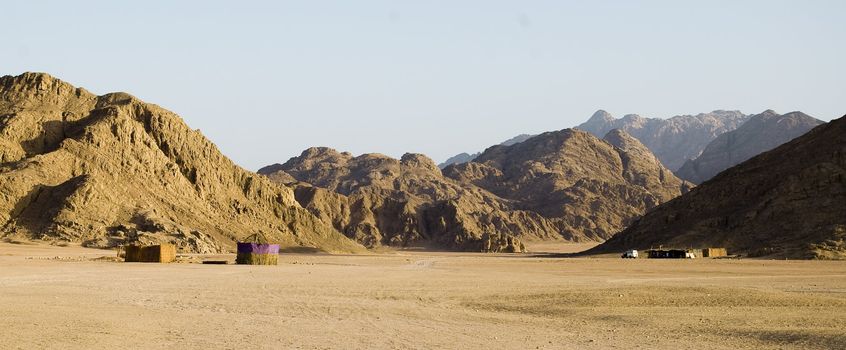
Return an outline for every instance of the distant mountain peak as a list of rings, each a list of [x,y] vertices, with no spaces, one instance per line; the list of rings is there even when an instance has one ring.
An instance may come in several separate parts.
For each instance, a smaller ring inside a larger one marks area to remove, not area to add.
[[[804,134],[824,122],[800,112],[796,112],[780,115],[771,110],[766,110],[760,114],[751,116],[747,122],[736,129],[720,135],[706,145],[701,154],[694,159],[686,161],[684,165],[676,171],[676,175],[683,179],[696,183],[704,182],[716,175],[720,172],[759,154],[765,152]]]
[[[668,119],[652,118],[647,118],[634,114],[627,115],[620,119],[611,119],[605,120],[593,117],[575,128],[587,131],[598,137],[604,137],[611,129],[620,129],[637,139],[649,149],[669,170],[677,170],[689,159],[694,158],[700,154],[706,145],[720,134],[735,129],[746,121],[749,117],[737,111],[726,111],[718,110],[713,112],[694,115],[680,115]]]
[[[614,120],[614,118],[611,114],[606,111],[602,109],[600,109],[593,113],[593,114],[589,119],[589,121],[597,122],[602,121],[610,121]]]

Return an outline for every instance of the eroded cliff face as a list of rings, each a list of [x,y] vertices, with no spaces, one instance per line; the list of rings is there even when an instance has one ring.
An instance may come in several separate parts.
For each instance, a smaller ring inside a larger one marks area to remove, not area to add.
[[[796,258],[846,259],[846,118],[841,118],[815,128],[807,133],[770,151],[763,153],[724,171],[686,194],[651,211],[623,231],[591,251],[596,253],[649,248],[661,245],[665,247],[727,247],[732,254]]]
[[[301,207],[295,199],[294,191],[236,166],[198,131],[190,129],[177,115],[124,93],[97,96],[45,74],[27,73],[16,77],[8,76],[0,78],[0,219],[3,237],[80,242],[88,246],[106,247],[132,241],[151,242],[174,242],[185,251],[206,253],[232,250],[234,240],[261,231],[286,246],[308,246],[330,251],[353,251],[361,247]]]
[[[804,134],[815,127],[824,123],[819,120],[800,112],[793,112],[781,115],[771,110],[752,116],[748,121],[735,130],[720,135],[708,144],[700,155],[695,159],[687,161],[675,174],[681,178],[694,183],[700,183],[708,180],[720,172],[764,152],[774,148]]]
[[[262,168],[258,172],[283,183],[289,175],[300,182],[295,193],[299,203],[348,236],[370,247],[381,245],[404,246],[422,244],[449,249],[489,251],[523,251],[521,240],[602,241],[647,210],[682,193],[689,187],[676,178],[638,141],[620,131],[610,133],[606,142],[584,132],[564,130],[540,135],[510,146],[494,146],[485,151],[476,161],[450,166],[442,171],[429,159],[419,154],[406,154],[399,160],[377,154],[353,155],[326,148],[310,148],[287,162]]]
[[[598,137],[602,137],[612,129],[620,129],[631,135],[643,144],[670,170],[676,171],[689,159],[693,159],[699,156],[708,144],[718,136],[726,132],[735,130],[750,118],[738,111],[725,111],[719,110],[704,114],[676,116],[668,119],[646,118],[633,114],[617,119],[605,111],[599,110],[586,122],[576,127],[577,129],[587,131]]]

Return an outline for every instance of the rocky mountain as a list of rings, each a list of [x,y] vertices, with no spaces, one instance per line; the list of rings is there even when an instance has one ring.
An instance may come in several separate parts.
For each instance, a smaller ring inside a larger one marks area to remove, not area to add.
[[[174,242],[184,251],[208,253],[234,249],[234,240],[259,232],[286,246],[306,246],[328,251],[354,251],[362,248],[299,205],[291,188],[279,185],[235,165],[198,131],[190,129],[176,114],[121,92],[98,96],[45,74],[26,73],[19,76],[0,77],[0,235],[8,239],[33,239],[54,242],[80,242],[87,246],[107,247],[130,242]]]
[[[765,152],[722,172],[686,194],[652,210],[623,231],[587,253],[597,253],[656,247],[727,247],[730,253],[757,256],[799,258],[846,259],[846,116],[817,127],[803,135],[772,150]]]
[[[679,170],[675,172],[678,177],[697,184],[709,179],[718,173],[763,152],[770,150],[803,134],[824,122],[800,112],[793,112],[781,115],[771,110],[752,116],[749,120],[735,130],[724,133],[718,136],[706,146],[701,155],[694,160],[688,160]]]
[[[455,250],[520,252],[526,250],[518,238],[560,239],[555,228],[543,218],[534,213],[518,210],[510,203],[474,186],[465,186],[442,176],[441,171],[431,159],[419,154],[406,154],[399,160],[379,154],[366,154],[355,157],[346,152],[341,153],[329,148],[322,147],[308,149],[283,164],[277,164],[260,169],[259,173],[267,176],[274,181],[283,182],[289,177],[303,182],[296,183],[295,195],[301,205],[348,236],[369,247],[422,245]]]
[[[445,175],[461,183],[473,184],[505,199],[518,203],[518,208],[535,212],[557,223],[562,232],[576,232],[595,240],[604,240],[650,209],[687,191],[690,185],[678,179],[656,159],[648,149],[631,136],[619,130],[612,130],[601,140],[586,132],[570,129],[544,133],[512,146],[494,146],[489,148],[472,162],[450,166],[443,170]]]
[[[450,165],[455,164],[465,163],[471,161],[481,154],[481,152],[470,154],[466,153],[460,153],[447,159],[447,160],[437,166],[442,169]],[[507,146],[522,142],[534,136],[534,135],[525,134],[521,134],[504,141],[498,145],[506,145]]]
[[[510,146],[492,146],[472,162],[448,166],[443,172],[429,159],[419,154],[406,154],[399,160],[378,154],[353,155],[326,148],[312,148],[284,163],[263,168],[258,171],[277,182],[290,183],[290,178],[300,181],[294,193],[301,205],[348,236],[368,246],[391,245],[395,246],[426,245],[449,249],[495,251],[520,251],[523,240],[601,241],[609,237],[645,211],[686,191],[688,187],[668,170],[638,141],[621,131],[610,132],[604,141],[584,132],[568,129],[540,135]]]
[[[613,128],[623,130],[637,139],[653,152],[664,165],[671,170],[676,171],[689,159],[693,159],[699,156],[706,146],[719,135],[737,128],[750,118],[738,111],[725,111],[719,110],[703,114],[676,116],[668,119],[646,118],[633,114],[627,115],[620,119],[616,119],[604,110],[599,110],[587,121],[575,128],[592,133],[598,137],[602,137]]]

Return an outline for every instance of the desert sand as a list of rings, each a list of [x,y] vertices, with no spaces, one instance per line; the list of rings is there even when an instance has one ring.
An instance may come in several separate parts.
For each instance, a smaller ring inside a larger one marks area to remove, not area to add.
[[[0,327],[3,341],[0,348],[66,348],[295,349],[499,349],[718,348],[747,349],[776,348],[846,348],[846,261],[701,260],[624,260],[611,257],[589,258],[563,258],[540,254],[492,254],[391,251],[361,255],[282,254],[279,266],[204,265],[195,263],[152,264],[115,262],[115,251],[70,247],[1,243],[0,248]],[[585,246],[547,244],[531,246],[534,251],[576,251]],[[183,261],[201,261],[205,256],[186,256]]]

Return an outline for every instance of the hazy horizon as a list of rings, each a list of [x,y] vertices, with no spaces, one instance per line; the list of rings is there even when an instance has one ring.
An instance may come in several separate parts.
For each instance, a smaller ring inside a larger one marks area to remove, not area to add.
[[[773,1],[686,3],[652,1],[639,3],[485,2],[481,1],[409,3],[374,1],[364,3],[258,2],[232,4],[217,2],[148,2],[141,5],[120,5],[107,2],[48,2],[7,4],[8,27],[16,29],[0,49],[2,75],[16,75],[26,71],[44,72],[98,94],[121,90],[180,114],[191,127],[199,129],[236,163],[252,170],[289,159],[310,146],[325,146],[357,154],[377,152],[397,157],[406,152],[424,153],[439,163],[458,152],[476,152],[519,134],[533,134],[579,125],[600,108],[619,118],[626,114],[663,118],[723,109],[755,114],[770,108],[782,113],[798,110],[825,121],[844,115],[846,48],[841,44],[846,28],[838,15],[846,13],[846,3],[834,1],[789,2]]]

